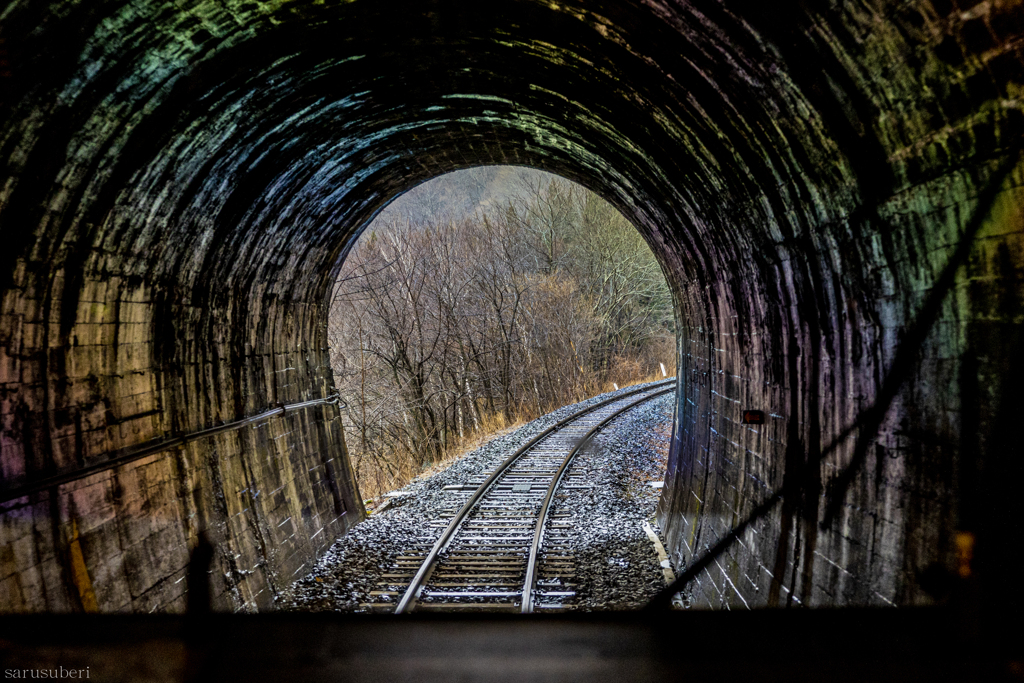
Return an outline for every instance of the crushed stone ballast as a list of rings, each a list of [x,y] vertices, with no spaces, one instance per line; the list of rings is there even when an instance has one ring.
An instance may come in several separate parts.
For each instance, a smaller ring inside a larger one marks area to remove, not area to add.
[[[490,441],[436,475],[415,481],[391,497],[390,509],[369,519],[337,542],[310,573],[278,597],[281,609],[349,611],[504,611],[517,612],[638,608],[662,586],[663,565],[645,531],[660,492],[650,482],[663,476],[671,425],[673,380],[619,390],[559,409],[513,432]]]

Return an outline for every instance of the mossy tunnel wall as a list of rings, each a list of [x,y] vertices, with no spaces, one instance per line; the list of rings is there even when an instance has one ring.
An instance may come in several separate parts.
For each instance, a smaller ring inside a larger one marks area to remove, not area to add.
[[[613,202],[641,231],[664,266],[677,302],[679,387],[675,432],[660,519],[678,564],[699,555],[777,489],[788,493],[691,584],[698,606],[926,604],[919,573],[933,563],[956,565],[956,531],[975,533],[975,568],[989,594],[1003,600],[1020,551],[1020,453],[1013,448],[1015,388],[1021,386],[1022,173],[1024,4],[1017,0],[918,0],[823,3],[687,0],[677,2],[233,1],[14,0],[0,12],[3,183],[0,187],[0,276],[4,277],[0,341],[2,474],[6,491],[99,463],[130,448],[333,393],[324,322],[332,278],[359,228],[397,194],[437,174],[480,164],[524,164],[580,181]],[[320,404],[32,491],[1,504],[0,611],[183,610],[189,549],[204,531],[215,545],[213,591],[218,608],[259,610],[363,515],[347,461],[337,405]],[[740,424],[748,409],[765,411],[764,426]],[[829,483],[852,461],[856,466],[838,487]]]

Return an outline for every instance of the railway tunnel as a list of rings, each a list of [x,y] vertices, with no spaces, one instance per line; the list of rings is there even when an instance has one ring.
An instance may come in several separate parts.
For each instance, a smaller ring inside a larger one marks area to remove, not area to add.
[[[0,510],[0,612],[144,612],[184,610],[189,553],[203,534],[213,546],[212,601],[217,610],[266,611],[274,596],[365,515],[349,468],[328,357],[325,321],[331,283],[361,228],[401,192],[444,172],[485,164],[526,165],[579,181],[614,204],[648,240],[673,290],[678,324],[678,386],[674,436],[659,517],[674,563],[685,567],[724,540],[714,560],[688,583],[697,607],[918,606],[942,601],[943,577],[969,577],[987,610],[1020,605],[1022,460],[1015,439],[1021,359],[1023,5],[1015,0],[877,0],[865,3],[652,2],[317,2],[47,2],[14,0],[0,13],[3,183],[0,193],[3,299],[0,323],[3,500]],[[744,424],[748,411],[761,411],[764,423]]]

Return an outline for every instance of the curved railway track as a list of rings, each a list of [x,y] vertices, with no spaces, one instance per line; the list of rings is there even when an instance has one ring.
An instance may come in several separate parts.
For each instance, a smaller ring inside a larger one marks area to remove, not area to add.
[[[590,488],[583,475],[569,472],[574,458],[600,429],[632,407],[674,390],[673,378],[593,404],[557,422],[525,444],[485,478],[481,477],[462,485],[445,487],[445,493],[454,496],[467,495],[463,501],[455,500],[442,519],[432,524],[444,530],[433,544],[426,540],[408,553],[398,557],[371,595],[378,600],[366,607],[397,612],[469,610],[521,612],[564,609],[575,594],[573,557],[565,536],[572,528],[569,515],[552,510],[560,489]]]

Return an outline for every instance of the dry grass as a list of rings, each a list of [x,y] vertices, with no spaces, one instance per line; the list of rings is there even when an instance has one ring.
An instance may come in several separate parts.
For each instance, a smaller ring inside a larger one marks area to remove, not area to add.
[[[421,468],[416,463],[415,456],[410,452],[394,452],[388,455],[387,461],[382,463],[366,458],[357,458],[356,470],[357,482],[368,511],[379,508],[383,494],[401,488],[416,479],[431,476],[447,468],[458,460],[490,440],[509,432],[539,417],[535,408],[524,406],[509,421],[502,412],[482,414],[479,429],[467,433],[465,437],[450,444],[441,458]],[[615,385],[621,388],[665,379],[661,371],[641,376],[639,364],[617,359],[611,378],[606,382],[585,387],[576,402],[615,390]],[[674,376],[675,366],[667,367],[668,377]]]

